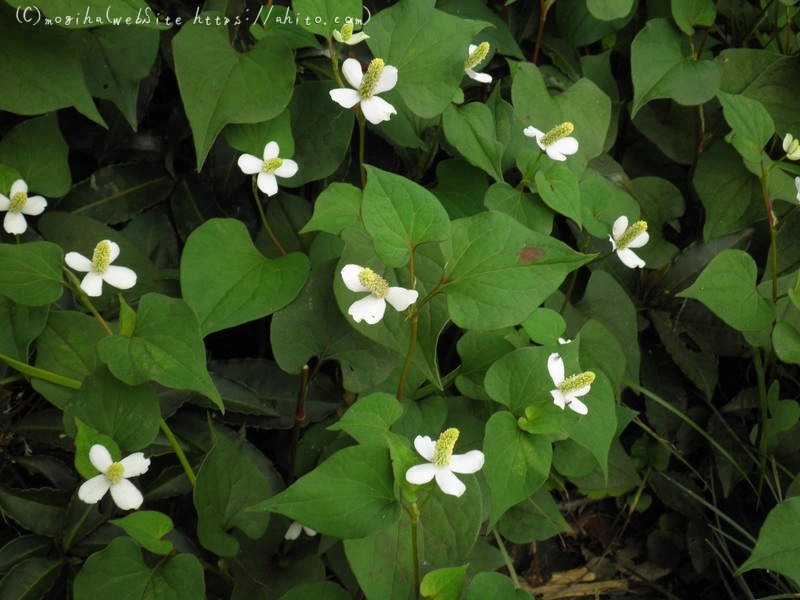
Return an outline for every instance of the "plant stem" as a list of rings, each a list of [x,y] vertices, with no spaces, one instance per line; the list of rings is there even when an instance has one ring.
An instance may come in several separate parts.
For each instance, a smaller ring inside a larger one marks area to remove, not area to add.
[[[578,274],[579,268],[572,271],[571,277],[564,299],[560,308],[559,313],[563,315],[563,313],[571,297],[575,287]],[[581,253],[585,253],[586,249],[587,249],[591,239],[591,235],[586,231],[584,233],[584,237],[581,244]]]
[[[257,183],[257,179],[254,175],[252,179],[252,189],[253,197],[261,218],[262,224],[266,232],[281,255],[286,255],[286,252],[273,232],[268,223],[264,209],[261,203]]]
[[[359,166],[362,191],[366,185],[366,172],[364,164],[365,144],[365,133],[366,129],[365,118],[360,109],[357,113],[357,117],[359,129]]]
[[[0,354],[0,360],[4,362],[9,366],[20,373],[29,377],[43,380],[70,389],[77,390],[81,388],[81,382],[43,369],[38,368],[16,360],[10,357]]]
[[[160,428],[168,440],[187,476],[193,488],[196,486],[196,477],[187,459],[174,434],[164,419],[160,419]]]
[[[511,559],[500,536],[493,526],[492,531],[505,563],[510,576],[516,588],[520,587],[519,581]]]
[[[418,525],[420,513],[416,503],[413,503],[409,512],[411,523],[411,535],[412,557],[414,577],[414,598],[418,598],[420,593],[420,574],[419,559],[418,536]]]
[[[762,487],[764,482],[766,468],[768,436],[768,399],[766,386],[765,371],[759,350],[755,347],[751,347],[751,351],[756,372],[759,395],[759,425],[757,438],[759,451],[759,480],[757,496],[760,499]]]
[[[293,429],[292,432],[292,440],[289,455],[289,464],[287,476],[287,480],[289,483],[293,482],[295,474],[296,455],[301,425],[305,418],[304,402],[306,398],[310,380],[310,368],[306,363],[301,370],[301,382],[298,391]]]
[[[539,24],[535,40],[534,51],[533,49],[532,60],[533,64],[537,64],[539,54],[541,47],[543,33],[548,11],[545,5],[545,0],[539,0]]]
[[[777,236],[776,225],[768,190],[768,180],[769,172],[762,161],[760,166],[761,168],[761,175],[760,180],[763,200],[768,219],[770,230],[771,266],[772,278],[772,301],[775,302],[778,294],[777,289],[778,284],[777,271]]]
[[[1,379],[0,380],[0,387],[1,387],[19,380],[23,379],[22,375],[11,375],[11,376]]]
[[[72,272],[65,268],[64,271],[72,282],[66,286],[77,296],[80,301],[90,312],[103,328],[107,335],[114,335],[107,323],[98,312],[90,300],[88,296],[80,286],[80,283],[77,278]]]
[[[521,191],[527,183],[528,186],[531,183],[530,178],[534,173],[539,161],[544,153],[539,153],[531,166],[524,174],[516,189]]]
[[[332,70],[335,79],[340,89],[345,87],[339,73],[338,59],[337,55],[334,51],[332,39],[328,38],[328,47],[330,58]]]
[[[398,401],[402,402],[405,389],[406,380],[411,367],[415,350],[417,340],[418,326],[419,309],[415,310],[410,318],[411,322],[411,328],[408,348],[406,357],[400,377],[396,396]],[[415,283],[415,273],[414,250],[412,249],[410,253],[409,264],[409,288],[413,288]]]

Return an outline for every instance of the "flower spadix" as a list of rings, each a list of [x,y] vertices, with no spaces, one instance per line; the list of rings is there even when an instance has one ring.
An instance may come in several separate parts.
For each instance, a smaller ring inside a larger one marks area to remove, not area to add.
[[[649,240],[649,235],[647,232],[647,223],[641,220],[636,222],[629,227],[627,217],[623,215],[616,219],[612,227],[612,235],[608,237],[612,245],[612,249],[617,255],[624,265],[630,268],[643,268],[646,263],[630,248],[639,248],[645,245]]]
[[[595,379],[595,373],[588,371],[566,377],[563,360],[558,353],[552,353],[548,358],[547,368],[556,389],[550,391],[554,404],[563,410],[567,406],[576,413],[583,415],[588,414],[588,407],[577,398],[588,394],[591,386]]]
[[[250,154],[244,154],[239,157],[238,164],[243,173],[250,175],[257,175],[257,185],[260,191],[270,197],[278,193],[278,185],[276,177],[287,178],[293,177],[298,172],[298,165],[294,160],[279,157],[280,148],[277,142],[271,141],[265,145],[263,153],[263,160]]]
[[[353,23],[345,23],[340,30],[333,30],[333,37],[337,42],[352,46],[357,44],[371,37],[363,32],[354,32],[354,28]]]
[[[343,88],[332,89],[329,93],[332,100],[345,108],[351,108],[360,103],[361,110],[367,120],[374,125],[389,120],[396,110],[391,104],[376,95],[394,88],[397,82],[398,74],[397,67],[386,65],[382,59],[376,58],[371,61],[365,74],[363,73],[359,61],[348,57],[342,64],[342,71],[347,81],[355,89]]]
[[[478,45],[470,44],[468,48],[468,57],[464,64],[465,73],[472,79],[484,83],[491,83],[493,77],[489,74],[476,72],[474,68],[484,61],[489,51],[490,47],[489,43],[485,41]]]
[[[574,125],[570,122],[564,122],[555,126],[546,133],[532,126],[526,127],[522,132],[528,137],[534,137],[538,145],[551,159],[559,161],[565,161],[567,156],[574,154],[578,151],[579,147],[578,141],[569,135],[574,131]]]
[[[406,471],[406,479],[409,483],[420,485],[427,483],[435,478],[437,484],[445,494],[456,496],[462,496],[467,487],[453,473],[471,474],[480,470],[484,463],[484,454],[478,450],[473,450],[461,455],[453,455],[453,450],[460,433],[457,428],[449,428],[443,432],[435,442],[429,436],[417,436],[414,441],[415,450],[429,463],[413,466]]]
[[[297,521],[293,521],[287,530],[284,536],[284,540],[295,540],[299,537],[301,532],[304,531],[308,536],[312,537],[318,534],[316,531],[308,527],[303,525]]]
[[[418,291],[400,287],[390,286],[386,280],[369,268],[349,263],[342,268],[341,275],[346,287],[353,292],[369,292],[369,295],[355,302],[349,307],[348,312],[357,323],[363,321],[370,325],[378,323],[384,316],[387,302],[398,311],[405,310],[418,299]]]
[[[144,474],[149,468],[150,460],[144,458],[143,452],[137,452],[126,457],[118,462],[114,462],[107,448],[99,444],[94,444],[89,451],[89,457],[91,464],[101,473],[83,483],[78,491],[78,496],[84,503],[95,504],[110,490],[112,498],[119,508],[125,510],[138,509],[144,500],[141,492],[127,479]]]
[[[35,216],[41,214],[48,204],[43,196],[28,196],[28,187],[24,180],[18,179],[12,183],[8,197],[0,193],[0,212],[7,211],[3,225],[6,232],[10,234],[23,234],[27,228],[27,222],[24,215]]]
[[[783,139],[782,146],[787,158],[790,160],[800,160],[800,139],[794,138],[791,134],[787,133]]]
[[[137,274],[130,268],[112,265],[120,253],[120,248],[115,242],[108,240],[102,240],[96,246],[90,259],[76,252],[68,252],[65,256],[65,261],[68,266],[77,271],[87,273],[79,285],[88,296],[97,297],[102,294],[102,285],[104,281],[116,288],[125,290],[134,286],[137,281]]]

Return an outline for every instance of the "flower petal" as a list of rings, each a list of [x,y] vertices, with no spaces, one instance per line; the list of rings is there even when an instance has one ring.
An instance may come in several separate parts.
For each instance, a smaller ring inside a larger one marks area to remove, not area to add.
[[[428,436],[421,436],[417,435],[414,440],[414,446],[418,453],[427,461],[432,461],[435,453],[435,442]]]
[[[257,177],[257,185],[260,191],[268,196],[272,196],[278,193],[278,186],[275,174],[260,172]]]
[[[126,478],[135,477],[144,474],[148,469],[150,464],[150,460],[145,458],[143,452],[136,452],[124,458],[120,462],[124,468],[124,472],[123,476]]]
[[[481,73],[477,72],[472,69],[465,69],[465,73],[472,79],[479,82],[484,83],[491,83],[492,79],[492,76],[486,73]]]
[[[528,137],[533,137],[537,138],[537,142],[545,133],[541,131],[532,126],[527,126],[523,131],[524,135]]]
[[[436,482],[442,491],[446,494],[459,497],[465,492],[466,488],[465,484],[458,479],[449,469],[438,469],[435,474]]]
[[[569,401],[567,406],[573,411],[580,415],[584,415],[588,414],[588,407],[581,401],[575,398],[574,398]]]
[[[470,55],[477,49],[477,45],[473,44],[469,44],[468,49],[468,55]]]
[[[350,38],[346,43],[351,46],[359,43],[369,38],[370,36],[366,34],[362,31],[362,32],[353,33]]]
[[[73,269],[80,272],[87,272],[91,270],[92,266],[91,260],[76,252],[72,251],[65,254],[65,261],[68,266]]]
[[[547,368],[553,382],[556,386],[560,385],[564,380],[564,364],[563,360],[558,353],[553,353],[549,355],[548,360]]]
[[[312,537],[317,535],[317,531],[311,528],[306,526],[302,526],[303,531],[309,536]]]
[[[344,108],[351,108],[357,104],[361,99],[357,91],[353,89],[343,88],[329,90],[329,94],[332,100]]]
[[[340,43],[344,43],[343,37],[342,36],[339,30],[333,30],[333,36],[336,41]]]
[[[283,159],[282,165],[274,171],[274,175],[284,178],[288,178],[293,177],[297,173],[299,168],[297,163],[293,160],[289,159]]]
[[[799,176],[794,179],[797,191],[797,199],[800,203],[800,176]]]
[[[0,194],[0,211],[6,211],[9,209],[10,205],[10,199],[4,195]]]
[[[108,243],[109,247],[109,263],[113,263],[118,257],[120,253],[120,248],[118,244],[110,240],[102,240]]]
[[[10,188],[9,197],[13,197],[20,192],[27,194],[28,190],[28,187],[24,180],[20,179],[16,179],[12,184]]]
[[[645,267],[646,262],[636,255],[632,250],[626,248],[616,250],[617,255],[624,265],[630,268],[641,268]]]
[[[8,211],[4,219],[4,228],[7,233],[12,234],[23,234],[27,228],[27,223],[24,216],[21,213]]]
[[[789,149],[792,141],[793,141],[793,137],[791,134],[787,133],[784,137],[782,143],[782,147],[784,152],[788,152]]]
[[[385,299],[390,304],[398,311],[405,311],[411,304],[415,303],[419,296],[419,292],[415,290],[410,290],[400,287],[389,287]]]
[[[566,161],[566,156],[558,151],[555,146],[555,144],[543,148],[548,156],[553,160],[560,161]],[[541,146],[541,142],[539,145]]]
[[[485,459],[483,452],[479,450],[472,450],[465,454],[452,456],[449,464],[449,468],[453,473],[470,474],[475,473],[483,467]]]
[[[132,269],[125,267],[112,265],[108,267],[101,277],[105,282],[114,287],[123,290],[132,288],[137,282],[137,275]]]
[[[562,345],[571,343],[573,341],[570,339],[568,339],[560,337],[557,339],[558,343]]]
[[[388,121],[393,114],[398,114],[393,105],[379,97],[373,95],[372,97],[362,100],[360,105],[363,113],[367,120],[373,124],[378,124],[384,121]]]
[[[430,482],[436,474],[437,470],[436,466],[430,463],[424,463],[426,464],[417,465],[410,468],[406,471],[405,477],[407,482],[417,485],[421,485]]]
[[[385,312],[386,304],[384,299],[375,297],[370,294],[364,298],[355,302],[349,307],[348,312],[352,317],[356,323],[363,321],[371,325],[378,323],[383,317]]]
[[[391,90],[396,86],[398,78],[398,71],[396,67],[390,65],[386,65],[383,70],[378,80],[375,88],[372,94],[379,94]]]
[[[551,390],[550,393],[553,399],[555,405],[563,410],[566,404],[566,399],[564,395],[561,391],[556,389],[557,390]]]
[[[92,465],[101,473],[105,473],[113,462],[112,456],[106,447],[101,444],[93,444],[89,451],[89,459]]]
[[[126,479],[122,479],[121,481],[115,484],[111,484],[110,489],[111,495],[116,505],[123,510],[127,510],[138,509],[141,505],[143,501],[143,496],[133,483]]]
[[[363,77],[363,72],[360,64],[358,60],[351,58],[347,58],[342,65],[342,72],[345,78],[353,88],[358,89],[361,85]]]
[[[79,499],[88,504],[96,504],[106,493],[110,487],[110,482],[106,479],[105,475],[101,474],[93,477],[82,484],[78,491],[78,495]]]
[[[573,137],[566,137],[557,141],[549,147],[563,155],[571,155],[576,153],[579,148],[579,142]]]
[[[46,199],[41,196],[37,195],[28,197],[26,202],[21,211],[24,214],[34,216],[41,214],[45,209],[47,205]]]
[[[269,141],[265,146],[263,153],[263,157],[264,161],[270,160],[270,159],[278,157],[280,151],[278,143],[274,141]]]
[[[612,233],[613,237],[617,239],[621,237],[624,233],[628,227],[629,222],[627,217],[624,214],[615,220],[612,226]]]
[[[260,172],[263,167],[263,161],[254,155],[248,154],[242,154],[237,161],[238,166],[244,174],[252,175]]]
[[[639,248],[647,244],[649,240],[649,233],[646,231],[644,231],[638,235],[632,240],[628,243],[628,248]]]
[[[284,537],[285,540],[296,540],[299,536],[302,530],[301,524],[297,521],[293,521],[290,525],[285,534]]]
[[[91,271],[86,274],[81,282],[80,286],[89,297],[98,297],[102,295],[102,287],[103,279],[101,275],[95,272]]]
[[[341,271],[341,276],[346,287],[353,292],[365,292],[369,291],[360,281],[359,276],[365,267],[353,264],[346,264]]]

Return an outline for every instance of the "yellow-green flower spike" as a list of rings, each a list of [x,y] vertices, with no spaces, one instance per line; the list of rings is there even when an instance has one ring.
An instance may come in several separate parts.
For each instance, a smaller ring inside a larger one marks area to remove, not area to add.
[[[340,32],[341,37],[344,42],[348,41],[352,36],[354,27],[352,23],[345,23],[341,29]]]
[[[124,477],[124,466],[118,462],[113,462],[109,467],[105,475],[107,480],[112,484],[116,484],[120,482]]]
[[[792,139],[786,151],[786,155],[790,157],[797,154],[800,149],[800,139]]]
[[[369,268],[363,268],[358,277],[361,284],[376,298],[383,298],[387,294],[389,285],[387,281],[382,277]]]
[[[11,197],[8,212],[21,212],[25,205],[27,201],[27,195],[25,192],[19,191]]]
[[[554,127],[550,130],[542,137],[541,142],[544,146],[549,146],[562,139],[570,135],[574,130],[574,125],[570,122],[564,122]]]
[[[468,57],[464,64],[464,69],[472,69],[483,61],[486,57],[490,49],[490,45],[488,42],[484,41],[476,47],[474,51]]]
[[[640,220],[628,227],[622,235],[616,241],[617,249],[625,249],[637,237],[642,233],[646,231],[648,227],[646,221]]]
[[[361,85],[358,91],[359,94],[362,99],[370,98],[373,94],[385,66],[384,60],[376,58],[371,61],[366,73],[364,74]]]
[[[567,394],[578,390],[593,383],[596,377],[595,372],[587,371],[566,378],[558,387],[558,388],[562,393]]]
[[[262,171],[269,174],[275,172],[283,163],[283,159],[275,157],[267,160],[263,163]]]
[[[111,247],[108,241],[105,240],[98,243],[93,251],[92,260],[92,269],[97,273],[102,274],[107,270],[110,263],[111,253]]]
[[[442,433],[435,443],[435,447],[433,459],[433,463],[440,467],[444,467],[449,465],[451,458],[453,454],[453,450],[460,433],[457,428],[449,428]]]

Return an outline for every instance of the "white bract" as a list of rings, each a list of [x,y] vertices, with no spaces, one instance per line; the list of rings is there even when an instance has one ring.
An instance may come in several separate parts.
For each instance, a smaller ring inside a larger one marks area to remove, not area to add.
[[[644,221],[638,221],[629,227],[627,217],[623,215],[616,219],[612,227],[612,235],[608,237],[612,245],[612,249],[617,255],[624,265],[630,268],[643,268],[646,263],[630,248],[639,248],[645,245],[649,240],[649,235],[647,232],[647,223]]]
[[[78,496],[84,503],[95,504],[110,490],[112,498],[119,508],[125,510],[138,509],[144,500],[141,492],[127,479],[144,474],[149,468],[150,460],[144,458],[143,452],[136,452],[124,458],[118,462],[114,462],[107,448],[99,444],[95,444],[90,448],[89,455],[90,462],[101,473],[83,483],[78,491]]]
[[[465,62],[464,66],[465,72],[471,79],[484,83],[491,83],[493,77],[489,74],[476,72],[474,68],[482,62],[487,56],[490,46],[488,42],[483,42],[479,45],[470,44],[468,48],[468,57]]]
[[[583,415],[588,414],[588,407],[577,398],[588,394],[596,376],[593,372],[587,371],[565,378],[564,362],[558,353],[552,353],[548,358],[547,368],[556,389],[550,391],[554,404],[563,410],[567,406],[576,413]]]
[[[0,194],[0,212],[7,211],[3,225],[6,232],[10,234],[23,234],[27,228],[27,223],[24,215],[35,216],[41,214],[47,206],[47,202],[43,196],[28,196],[28,187],[24,180],[18,179],[12,183],[9,194],[10,198]]]
[[[571,343],[573,341],[570,339],[568,339],[560,337],[557,339],[558,343],[562,345]]]
[[[333,36],[336,41],[350,46],[355,45],[371,37],[363,32],[353,33],[354,28],[352,23],[347,23],[339,30],[333,30]]]
[[[570,122],[564,122],[554,127],[545,133],[532,126],[527,127],[522,131],[526,136],[535,138],[539,146],[551,159],[559,161],[565,161],[567,156],[574,154],[578,151],[579,147],[578,141],[569,135],[574,131],[574,125]]]
[[[363,320],[370,325],[378,323],[384,316],[387,301],[398,311],[404,311],[417,300],[419,293],[415,290],[389,286],[387,281],[371,269],[353,264],[348,264],[342,268],[341,275],[346,287],[353,292],[369,292],[369,295],[355,302],[349,307],[348,312],[357,323]]]
[[[362,73],[359,61],[348,57],[342,64],[342,71],[347,81],[355,89],[341,88],[330,90],[330,97],[337,103],[345,108],[350,108],[360,103],[361,110],[367,120],[374,125],[390,119],[391,115],[396,114],[396,109],[388,102],[376,95],[390,90],[395,87],[398,77],[397,67],[386,65],[382,59],[376,58],[371,61],[366,73]]]
[[[278,193],[278,185],[276,177],[287,178],[293,177],[298,172],[298,164],[293,160],[279,158],[279,145],[274,141],[270,141],[265,146],[263,153],[263,160],[251,154],[242,154],[238,160],[238,166],[245,174],[252,175],[257,174],[257,186],[265,195],[272,196]]]
[[[68,266],[77,271],[87,273],[81,282],[80,286],[88,296],[95,297],[102,296],[102,285],[104,281],[116,288],[125,290],[134,286],[137,281],[137,275],[131,268],[111,265],[119,255],[120,251],[118,244],[109,240],[102,240],[95,247],[91,260],[75,251],[69,252],[65,255],[65,261]]]
[[[800,139],[795,139],[791,134],[787,133],[783,139],[782,146],[787,158],[790,160],[800,160]]]
[[[796,186],[797,192],[797,199],[799,203],[800,201],[800,177],[796,177],[794,181]]]
[[[316,531],[299,523],[298,521],[293,521],[287,530],[284,536],[284,540],[296,540],[300,535],[301,531],[305,531],[308,536],[313,536],[318,535]]]
[[[409,483],[420,485],[427,483],[435,478],[437,484],[446,495],[460,496],[466,491],[466,486],[453,473],[466,474],[471,474],[480,470],[484,463],[484,454],[478,450],[473,450],[461,455],[453,455],[453,449],[459,436],[459,430],[455,428],[449,428],[441,434],[435,443],[429,436],[417,436],[413,442],[417,452],[429,463],[413,466],[406,471],[406,479]]]

